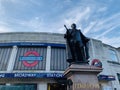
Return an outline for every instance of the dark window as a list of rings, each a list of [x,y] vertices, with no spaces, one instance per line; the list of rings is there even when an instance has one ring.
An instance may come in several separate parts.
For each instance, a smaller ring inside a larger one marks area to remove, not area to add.
[[[120,83],[120,73],[117,73],[117,75],[119,83]]]

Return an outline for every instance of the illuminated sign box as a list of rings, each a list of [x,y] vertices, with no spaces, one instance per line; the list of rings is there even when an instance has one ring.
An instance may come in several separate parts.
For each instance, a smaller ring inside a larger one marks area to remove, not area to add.
[[[20,58],[18,59],[25,61],[29,61],[40,60],[40,61],[44,59],[43,58],[42,56],[20,56]]]

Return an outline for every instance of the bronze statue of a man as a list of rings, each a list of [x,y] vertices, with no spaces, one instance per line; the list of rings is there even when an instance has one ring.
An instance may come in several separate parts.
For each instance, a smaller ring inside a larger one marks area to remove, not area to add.
[[[76,28],[76,24],[73,23],[71,26],[72,29],[68,29],[67,28],[64,24],[65,27],[67,30],[65,35],[64,36],[64,37],[66,40],[67,56],[67,60],[70,64],[73,63],[87,63],[88,64],[89,55],[88,52],[88,43],[89,39],[83,35],[81,31],[77,29]]]

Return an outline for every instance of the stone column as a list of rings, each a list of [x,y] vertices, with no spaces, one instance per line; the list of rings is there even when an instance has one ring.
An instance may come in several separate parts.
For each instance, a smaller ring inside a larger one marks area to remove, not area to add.
[[[73,64],[65,70],[64,75],[66,78],[67,76],[67,80],[71,82],[67,82],[69,83],[72,84],[67,86],[67,90],[100,90],[99,83],[98,84],[97,74],[101,72],[102,70],[102,68],[94,67],[95,66],[83,65]]]
[[[7,71],[9,73],[13,71],[15,60],[17,52],[17,48],[18,50],[17,46],[13,46],[10,57],[8,64]],[[5,84],[9,86],[10,84],[11,83],[7,83]]]
[[[8,63],[7,72],[12,72],[13,70],[16,57],[18,48],[16,47],[18,46],[13,46],[13,48],[11,52],[10,59]]]
[[[47,48],[46,61],[46,71],[50,71],[50,65],[51,53],[51,46],[48,46]]]

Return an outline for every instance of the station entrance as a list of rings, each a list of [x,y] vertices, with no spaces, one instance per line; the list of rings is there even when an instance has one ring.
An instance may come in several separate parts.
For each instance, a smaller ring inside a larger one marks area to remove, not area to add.
[[[55,83],[48,83],[48,87],[47,90],[67,90],[67,85]]]

